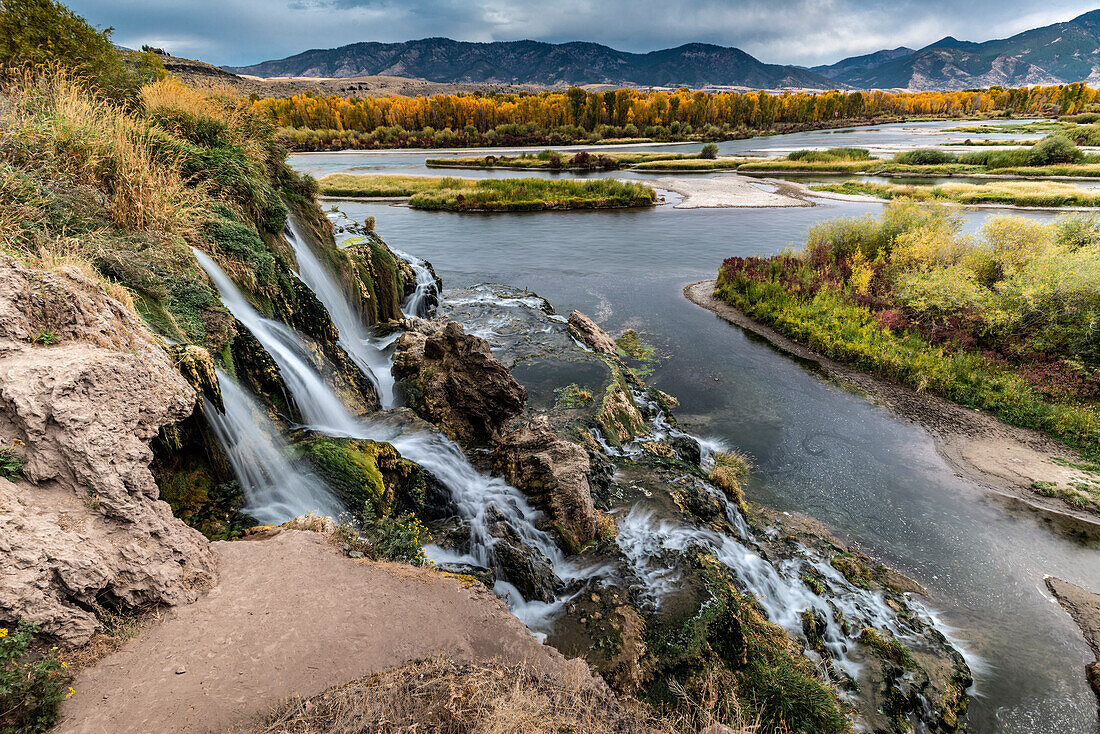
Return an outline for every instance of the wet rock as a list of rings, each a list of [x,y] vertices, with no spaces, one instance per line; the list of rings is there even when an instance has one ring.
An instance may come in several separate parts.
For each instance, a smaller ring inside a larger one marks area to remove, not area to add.
[[[568,318],[571,333],[581,342],[597,353],[612,355],[617,354],[617,347],[614,340],[600,327],[586,315],[574,309]]]
[[[294,445],[309,463],[339,494],[345,505],[357,513],[368,512],[375,514],[410,512],[425,520],[443,518],[454,514],[454,505],[450,493],[433,475],[418,465],[403,458],[394,446],[385,442],[311,434],[298,440]]]
[[[494,466],[508,481],[531,497],[535,505],[547,513],[569,546],[579,548],[596,537],[597,521],[588,477],[591,470],[588,454],[580,445],[563,439],[554,434],[546,416],[536,416],[503,437],[496,451]]]
[[[688,436],[677,436],[669,439],[669,444],[679,459],[693,466],[699,466],[701,463],[701,447],[697,440]]]
[[[24,618],[40,625],[44,632],[70,643],[82,643],[102,626],[93,611],[96,605],[125,611],[147,603],[179,604],[192,602],[216,574],[215,560],[204,537],[175,518],[160,495],[149,466],[153,456],[149,444],[162,426],[190,415],[197,396],[138,318],[72,266],[55,272],[31,271],[9,257],[0,257],[0,443],[27,461],[21,476],[13,472],[0,483],[0,620],[10,623]]]
[[[486,340],[465,333],[461,324],[445,320],[410,319],[408,323],[415,329],[408,331],[399,339],[393,362],[393,374],[414,411],[426,420],[437,425],[451,438],[465,445],[484,443],[497,437],[503,423],[522,412],[527,393],[491,352]]]
[[[490,525],[490,531],[496,540],[493,547],[501,577],[516,587],[525,600],[551,602],[561,588],[561,583],[554,573],[550,560],[539,550],[524,543],[516,531],[499,517]]]
[[[613,445],[621,445],[646,432],[646,424],[645,420],[627,389],[617,380],[608,388],[595,419],[607,441]]]

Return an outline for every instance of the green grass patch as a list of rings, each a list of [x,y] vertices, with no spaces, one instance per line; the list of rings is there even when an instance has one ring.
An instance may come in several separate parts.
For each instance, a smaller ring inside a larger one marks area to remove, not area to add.
[[[432,210],[497,212],[646,207],[656,204],[656,191],[643,184],[606,178],[553,180],[538,178],[482,179],[477,180],[445,177],[391,176],[354,176],[343,174],[332,174],[319,181],[320,193],[329,196],[392,196],[409,197],[409,205],[414,208]]]

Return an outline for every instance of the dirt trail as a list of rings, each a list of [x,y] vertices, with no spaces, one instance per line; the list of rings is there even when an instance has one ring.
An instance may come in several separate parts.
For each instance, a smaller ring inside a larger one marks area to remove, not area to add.
[[[880,379],[837,362],[795,342],[769,327],[757,322],[713,295],[716,281],[710,280],[690,284],[684,288],[684,294],[691,301],[729,322],[763,337],[781,350],[815,363],[830,376],[852,384],[875,401],[922,425],[933,438],[938,452],[959,475],[999,494],[1024,503],[1042,512],[1069,530],[1095,536],[1100,535],[1100,514],[1074,508],[1060,499],[1041,496],[1030,489],[1033,482],[1055,482],[1064,486],[1087,477],[1079,470],[1053,462],[1051,458],[1060,457],[1074,463],[1083,463],[1085,459],[1065,445],[1039,432],[1011,426],[986,413],[963,407],[939,397]]]
[[[121,734],[131,732],[217,732],[269,711],[288,695],[309,696],[358,677],[437,654],[462,662],[499,658],[552,672],[576,665],[548,646],[541,645],[486,587],[403,565],[347,560],[320,534],[286,530],[267,540],[214,543],[221,583],[196,603],[176,609],[165,621],[139,635],[118,651],[76,676],[74,696],[65,702],[56,733]]]

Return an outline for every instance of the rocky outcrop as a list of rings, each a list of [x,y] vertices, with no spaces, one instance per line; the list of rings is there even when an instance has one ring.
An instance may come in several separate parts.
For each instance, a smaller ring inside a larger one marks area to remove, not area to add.
[[[1048,588],[1080,628],[1085,639],[1095,654],[1097,659],[1086,666],[1086,678],[1100,702],[1100,594],[1090,592],[1080,587],[1055,577],[1047,577],[1045,581]]]
[[[562,439],[553,433],[547,416],[536,416],[503,437],[495,453],[495,467],[509,482],[529,495],[538,507],[549,514],[559,532],[570,547],[577,549],[596,537],[597,521],[589,481],[590,464],[587,451],[578,444]]]
[[[393,363],[393,376],[403,391],[410,407],[421,417],[438,426],[451,438],[465,445],[484,443],[497,437],[504,422],[520,413],[526,400],[526,391],[491,352],[488,343],[479,337],[465,333],[461,324],[445,320],[412,319],[407,322],[411,328],[398,341]]]
[[[153,456],[149,444],[161,427],[190,415],[197,396],[136,316],[72,266],[52,273],[32,270],[7,257],[0,257],[0,440],[7,454],[27,461],[22,470],[5,471],[0,486],[0,621],[30,620],[55,637],[75,644],[86,640],[100,627],[96,608],[127,610],[146,603],[173,604],[192,602],[215,575],[215,561],[203,536],[172,516],[169,506],[158,499],[158,488],[148,467]]]
[[[586,315],[574,309],[568,318],[570,332],[581,342],[597,353],[612,355],[617,354],[617,348],[613,339],[600,327]]]

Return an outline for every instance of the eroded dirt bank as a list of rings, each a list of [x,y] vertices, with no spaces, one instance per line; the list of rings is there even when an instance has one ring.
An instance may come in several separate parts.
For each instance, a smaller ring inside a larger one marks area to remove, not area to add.
[[[709,280],[690,284],[683,289],[689,300],[731,323],[763,337],[779,349],[816,364],[828,375],[856,386],[860,391],[899,414],[921,424],[933,437],[938,452],[959,475],[999,494],[1024,503],[1044,513],[1070,530],[1095,536],[1100,534],[1100,515],[1072,507],[1061,500],[1038,495],[1030,489],[1034,482],[1054,482],[1065,484],[1082,480],[1081,471],[1051,460],[1058,457],[1075,464],[1084,463],[1084,459],[1063,444],[1037,431],[1011,426],[985,413],[963,407],[939,397],[883,380],[841,364],[795,342],[767,326],[757,322],[714,296],[715,281]]]
[[[273,537],[252,541],[214,543],[221,582],[197,603],[175,609],[164,622],[144,632],[116,653],[80,673],[73,685],[77,693],[65,703],[57,733],[158,732],[217,732],[265,714],[290,695],[309,696],[358,677],[435,655],[461,663],[497,658],[553,673],[582,663],[570,663],[554,649],[540,644],[485,586],[408,566],[344,558],[321,534],[283,529]]]

